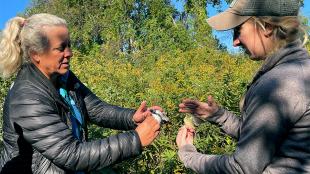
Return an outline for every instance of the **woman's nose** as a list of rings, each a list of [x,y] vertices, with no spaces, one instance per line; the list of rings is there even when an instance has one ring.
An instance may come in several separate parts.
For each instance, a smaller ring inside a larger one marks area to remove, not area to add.
[[[66,48],[65,53],[65,57],[67,58],[71,58],[73,55],[71,48]]]
[[[240,38],[234,38],[233,41],[233,46],[236,47],[240,46],[241,44],[240,40],[238,39]]]

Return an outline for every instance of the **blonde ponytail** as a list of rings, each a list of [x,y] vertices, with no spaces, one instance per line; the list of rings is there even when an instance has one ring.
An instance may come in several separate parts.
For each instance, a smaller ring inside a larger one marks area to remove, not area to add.
[[[21,17],[14,17],[6,23],[6,28],[2,31],[0,45],[0,76],[4,78],[8,78],[9,77],[13,74],[18,71],[23,62],[22,54],[21,45],[20,33],[25,21],[25,19]]]

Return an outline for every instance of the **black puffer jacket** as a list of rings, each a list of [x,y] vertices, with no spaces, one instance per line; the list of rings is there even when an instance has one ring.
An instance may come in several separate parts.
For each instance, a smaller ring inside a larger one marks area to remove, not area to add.
[[[2,151],[0,162],[0,173],[70,173],[76,170],[90,171],[99,169],[121,160],[139,155],[142,149],[140,140],[136,131],[133,130],[103,139],[81,143],[73,137],[67,121],[69,110],[52,84],[33,64],[26,64],[21,69],[15,81],[6,98],[4,106],[3,131],[3,138],[4,148]],[[93,122],[103,127],[124,130],[129,130],[135,128],[132,118],[135,111],[130,109],[126,109],[104,103],[88,89],[70,72],[68,83],[68,89],[84,116],[84,120]]]

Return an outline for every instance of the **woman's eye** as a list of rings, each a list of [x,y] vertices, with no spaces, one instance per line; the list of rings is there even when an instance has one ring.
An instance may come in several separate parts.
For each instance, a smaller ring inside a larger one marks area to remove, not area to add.
[[[58,48],[54,48],[57,50],[61,52],[63,52],[67,47],[70,48],[71,48],[71,42],[69,41],[65,41],[67,42],[63,42]]]
[[[57,50],[63,52],[65,49],[65,47],[63,46],[56,48]]]
[[[71,48],[71,42],[69,40],[67,44],[68,48]]]
[[[233,32],[234,38],[236,38],[240,36],[240,34],[241,26],[238,26],[234,28]]]

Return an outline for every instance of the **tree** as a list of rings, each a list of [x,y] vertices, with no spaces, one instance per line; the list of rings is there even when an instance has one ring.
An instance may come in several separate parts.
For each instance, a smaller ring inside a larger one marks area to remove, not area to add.
[[[97,45],[101,46],[104,52],[110,52],[111,55],[125,54],[129,54],[133,52],[148,48],[151,50],[166,51],[177,47],[183,50],[190,48],[193,44],[190,37],[190,33],[187,32],[184,26],[174,20],[175,9],[171,6],[170,1],[164,0],[153,1],[151,0],[130,0],[126,1],[120,0],[69,0],[55,0],[51,1],[45,0],[34,0],[32,8],[27,11],[28,16],[35,13],[42,12],[52,13],[64,18],[68,21],[71,33],[72,41],[74,47],[78,48],[81,52],[86,53]]]

